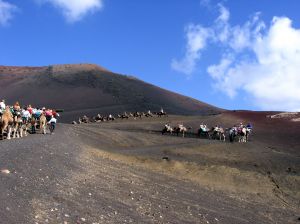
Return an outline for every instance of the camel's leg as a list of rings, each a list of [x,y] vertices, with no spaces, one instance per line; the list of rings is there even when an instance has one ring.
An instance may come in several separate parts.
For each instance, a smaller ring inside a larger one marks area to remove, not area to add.
[[[12,128],[13,134],[12,138],[15,138],[16,136],[16,128],[14,127]]]
[[[19,138],[20,138],[20,126],[17,124],[15,128],[16,137]]]
[[[9,125],[7,135],[7,139],[10,140],[11,138],[11,133],[12,129]]]

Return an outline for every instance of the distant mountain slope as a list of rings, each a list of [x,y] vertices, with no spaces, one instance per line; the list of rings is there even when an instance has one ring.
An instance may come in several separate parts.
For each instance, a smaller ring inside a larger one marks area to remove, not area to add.
[[[11,103],[18,100],[22,105],[32,104],[39,107],[46,106],[54,108],[60,108],[65,110],[64,117],[65,122],[76,118],[82,114],[93,115],[97,113],[121,113],[124,111],[145,111],[149,109],[153,111],[158,111],[162,106],[167,113],[176,114],[190,115],[203,114],[213,114],[218,113],[222,110],[213,106],[185,96],[172,92],[160,88],[129,76],[116,74],[96,65],[88,64],[77,64],[73,65],[57,65],[41,67],[28,67],[0,66],[0,98],[4,98]]]

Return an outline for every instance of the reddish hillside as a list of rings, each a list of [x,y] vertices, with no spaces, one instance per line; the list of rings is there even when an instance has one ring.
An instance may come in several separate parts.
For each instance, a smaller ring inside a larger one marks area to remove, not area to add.
[[[153,111],[157,111],[162,107],[168,112],[174,114],[194,115],[199,114],[212,114],[219,113],[221,109],[185,96],[180,95],[160,88],[131,77],[113,73],[99,66],[90,64],[78,64],[74,65],[59,65],[40,67],[16,67],[0,66],[0,97],[5,99],[11,103],[18,100],[22,105],[31,104],[40,107],[45,105],[51,107],[65,109],[64,120],[69,121],[76,118],[84,113],[90,115],[97,113],[120,113],[124,111],[145,111],[149,109]]]

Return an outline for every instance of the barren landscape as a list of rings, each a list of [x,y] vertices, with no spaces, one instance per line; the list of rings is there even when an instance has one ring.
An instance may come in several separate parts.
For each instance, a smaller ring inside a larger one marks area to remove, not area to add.
[[[295,120],[296,115],[287,116],[278,112],[226,111],[199,101],[170,92],[132,78],[111,73],[103,68],[90,65],[65,66],[34,68],[4,67],[0,68],[0,94],[9,101],[17,99],[23,104],[31,103],[38,106],[47,105],[64,110],[54,135],[32,134],[24,138],[0,141],[0,223],[7,224],[31,223],[38,224],[50,223],[75,224],[92,223],[226,223],[300,223],[300,123]],[[226,129],[240,122],[246,123],[251,122],[253,126],[253,132],[246,143],[229,143],[227,131],[225,142],[196,136],[200,123],[208,124],[209,128],[219,124]],[[85,114],[92,115],[110,112],[114,114],[133,111],[158,110],[162,107],[169,113],[169,117],[133,118],[105,122],[71,125],[69,122]],[[184,138],[180,136],[160,133],[166,122],[172,125],[183,124],[190,129]],[[23,94],[29,89],[29,94]]]
[[[155,118],[77,125],[59,124],[56,135],[31,135],[27,138],[1,142],[1,169],[8,169],[11,173],[1,173],[1,223],[294,223],[299,222],[299,188],[300,184],[299,171],[299,124],[287,121],[269,120],[264,113],[244,112],[228,112],[220,115],[208,116],[173,116],[166,118]],[[236,119],[240,121],[250,120],[254,123],[255,131],[248,143],[233,143],[197,138],[192,134],[184,138],[175,136],[161,135],[160,130],[165,122],[177,123],[182,122],[193,127],[192,132],[200,122],[229,124]]]

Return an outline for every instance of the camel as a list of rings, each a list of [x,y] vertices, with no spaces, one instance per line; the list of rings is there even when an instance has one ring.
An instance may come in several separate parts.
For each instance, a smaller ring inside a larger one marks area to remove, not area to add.
[[[42,113],[39,120],[40,132],[43,132],[41,133],[46,134],[46,131],[47,121],[46,117],[44,113]]]
[[[142,118],[142,113],[138,112],[136,112],[132,115],[136,118]]]
[[[162,111],[156,113],[158,117],[160,117],[164,116],[168,117],[168,116],[166,112],[160,112]]]
[[[239,136],[239,142],[248,142],[249,136],[252,130],[251,128],[244,127],[240,127],[242,128],[238,129],[237,135]]]
[[[162,131],[162,136],[164,133],[168,133],[172,134],[174,130],[173,129],[169,124],[165,124],[165,125]]]
[[[119,118],[124,119],[129,119],[129,117],[127,113],[125,112],[124,114],[118,115]]]
[[[107,116],[106,120],[109,121],[114,121],[115,119],[115,117],[111,114],[108,115],[110,116]]]
[[[245,126],[241,126],[239,127],[235,126],[229,130],[229,134],[230,142],[234,142],[235,137],[237,136],[238,138],[238,142],[247,142],[250,134],[252,130],[251,128],[243,127]]]
[[[198,135],[199,137],[203,136],[208,138],[209,140],[211,137],[209,132],[209,128],[208,130],[207,125],[205,125],[201,124],[199,129],[198,130]]]
[[[143,116],[148,117],[153,117],[153,115],[149,109],[147,113],[143,113]]]
[[[85,115],[81,118],[81,122],[84,123],[89,123],[89,118]]]
[[[246,142],[247,140],[247,136],[246,138],[247,131],[245,127],[241,127],[243,128],[238,129],[238,132],[239,142]]]
[[[13,121],[14,119],[13,126],[13,138],[18,138],[23,137],[23,122],[22,118],[20,114],[19,114],[15,116],[14,115]]]
[[[191,128],[187,128],[185,127],[181,124],[178,125],[178,126],[174,128],[174,132],[176,132],[178,137],[179,133],[183,133],[182,134],[183,139],[185,137],[185,133],[186,133],[188,129],[192,129]]]
[[[230,142],[234,142],[234,140],[237,135],[238,131],[237,132],[237,127],[233,127],[229,129],[229,136]]]
[[[104,120],[104,119],[100,114],[96,114],[98,115],[93,119],[97,122],[100,122]]]
[[[4,112],[3,113],[0,124],[0,131],[1,139],[3,139],[4,131],[8,130],[7,131],[7,139],[11,139],[11,134],[12,126],[14,121],[13,116],[9,107],[7,105],[6,108]]]
[[[213,127],[212,130],[213,133],[212,136],[214,139],[219,138],[220,142],[222,139],[223,138],[224,143],[226,138],[224,129],[221,127],[215,126],[217,127]]]
[[[24,136],[27,136],[28,134],[28,129],[30,125],[31,116],[27,118],[23,117],[22,118],[22,122],[23,120],[22,125],[21,127],[23,133],[24,131]]]

